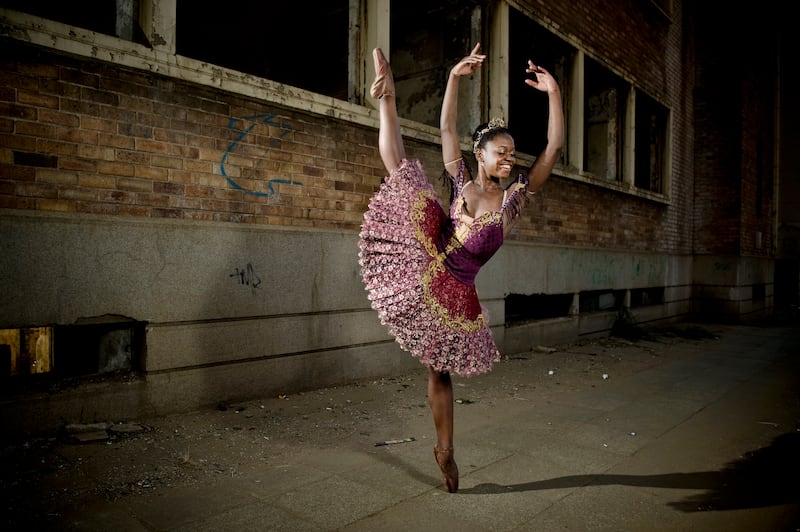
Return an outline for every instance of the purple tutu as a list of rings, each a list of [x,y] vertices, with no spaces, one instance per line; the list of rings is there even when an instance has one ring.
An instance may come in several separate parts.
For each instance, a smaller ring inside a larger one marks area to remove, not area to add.
[[[465,185],[464,176],[469,174],[463,161],[455,178],[451,177],[455,199],[447,216],[419,161],[404,159],[375,193],[364,216],[359,242],[359,261],[362,276],[372,307],[399,345],[422,363],[438,371],[470,376],[489,371],[500,356],[489,326],[486,312],[479,301],[474,282],[480,267],[487,262],[503,242],[503,212],[487,212],[476,220],[464,215],[461,191]],[[515,205],[508,210],[518,212],[520,202],[526,200],[523,181],[511,186],[503,207]]]

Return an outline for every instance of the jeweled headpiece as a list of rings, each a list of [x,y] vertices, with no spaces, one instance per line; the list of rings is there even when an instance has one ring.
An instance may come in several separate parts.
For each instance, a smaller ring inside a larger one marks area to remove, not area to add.
[[[506,127],[504,119],[499,117],[496,117],[491,119],[485,127],[481,129],[476,133],[475,138],[473,144],[473,153],[476,152],[483,136],[488,132],[492,130]]]

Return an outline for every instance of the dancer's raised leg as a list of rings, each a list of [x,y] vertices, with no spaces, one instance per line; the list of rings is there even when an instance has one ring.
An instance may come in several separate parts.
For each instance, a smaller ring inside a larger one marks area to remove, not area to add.
[[[405,156],[405,154],[396,106],[395,90],[391,68],[381,49],[376,47],[373,51],[374,64],[376,76],[370,90],[371,96],[379,101],[380,124],[379,137],[379,150],[383,163],[390,174]]]

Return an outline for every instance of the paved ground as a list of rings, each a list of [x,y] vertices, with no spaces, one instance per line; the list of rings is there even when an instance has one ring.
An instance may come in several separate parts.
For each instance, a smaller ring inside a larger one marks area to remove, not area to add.
[[[680,325],[634,341],[610,338],[553,346],[501,361],[489,375],[456,380],[456,457],[462,474],[459,494],[445,493],[433,456],[433,427],[425,400],[424,369],[405,376],[232,405],[220,405],[217,409],[106,426],[80,427],[48,437],[22,440],[4,434],[0,486],[4,530],[163,531],[368,530],[477,531],[665,531],[786,532],[800,531],[800,327],[775,323],[758,325]]]

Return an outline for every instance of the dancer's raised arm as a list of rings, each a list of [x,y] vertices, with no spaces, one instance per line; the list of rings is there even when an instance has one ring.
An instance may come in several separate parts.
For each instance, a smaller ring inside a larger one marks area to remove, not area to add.
[[[482,64],[486,56],[479,53],[480,45],[479,42],[469,55],[460,60],[450,71],[443,99],[440,122],[443,161],[446,169],[453,174],[457,168],[457,164],[461,159],[461,151],[457,127],[458,90],[460,77],[474,73]]]
[[[549,177],[553,168],[560,156],[563,145],[564,129],[564,122],[560,90],[557,82],[548,71],[529,60],[526,73],[535,75],[535,80],[528,78],[524,82],[535,89],[548,93],[548,103],[547,144],[528,171],[528,177],[529,181],[528,192],[534,192],[540,188]]]

